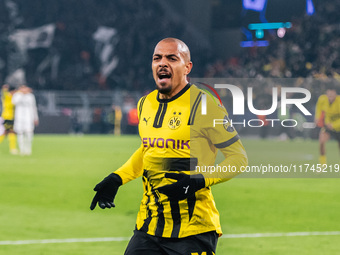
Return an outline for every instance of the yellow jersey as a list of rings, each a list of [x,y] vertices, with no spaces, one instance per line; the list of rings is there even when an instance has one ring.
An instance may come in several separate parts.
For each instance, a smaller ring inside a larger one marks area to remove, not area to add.
[[[318,121],[324,114],[324,123],[327,124],[331,124],[336,132],[340,132],[340,96],[338,95],[333,103],[330,103],[328,99],[327,95],[321,95],[318,100],[316,105],[315,118]]]
[[[205,188],[197,191],[193,196],[183,200],[172,201],[165,195],[158,192],[156,188],[173,183],[175,180],[163,177],[169,171],[176,173],[193,174],[197,173],[197,167],[214,165],[218,149],[222,151],[226,158],[220,165],[233,165],[238,168],[247,164],[247,157],[243,146],[235,129],[226,122],[213,128],[214,119],[224,120],[228,118],[227,110],[222,106],[216,104],[212,98],[194,85],[189,84],[171,99],[160,99],[158,91],[156,90],[145,96],[138,102],[139,126],[139,132],[141,140],[141,146],[122,167],[115,171],[121,178],[124,184],[142,175],[144,191],[136,224],[136,228],[151,235],[169,238],[180,238],[212,231],[222,234],[219,217],[210,186],[228,180],[233,176],[225,173],[215,176],[205,173]],[[208,114],[202,114],[201,107],[203,93],[206,97]]]
[[[5,120],[13,120],[14,118],[14,109],[15,107],[13,103],[12,102],[12,94],[6,90],[2,90],[1,101],[2,99],[2,113],[1,117]]]

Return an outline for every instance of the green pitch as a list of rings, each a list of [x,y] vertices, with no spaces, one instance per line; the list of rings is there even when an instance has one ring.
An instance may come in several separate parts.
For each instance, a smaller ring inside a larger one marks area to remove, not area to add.
[[[125,162],[138,146],[140,142],[136,136],[55,136],[39,135],[34,138],[33,156],[27,157],[9,155],[7,141],[0,145],[0,254],[13,255],[23,254],[28,255],[52,255],[123,254],[128,241],[59,243],[3,245],[3,241],[55,239],[59,240],[110,237],[131,237],[135,224],[135,220],[142,194],[141,179],[135,180],[120,188],[116,200],[116,208],[109,210],[96,209],[91,212],[89,208],[94,193],[91,189],[104,177]],[[276,233],[340,231],[339,213],[340,209],[340,179],[330,178],[315,174],[316,178],[239,178],[214,186],[213,192],[221,217],[222,228],[226,236],[233,234]],[[305,236],[250,237],[220,238],[218,245],[217,254],[305,255],[340,254],[340,235],[328,235],[318,236],[309,235]],[[292,164],[316,164],[318,157],[318,145],[316,141],[296,141],[254,140],[243,139],[249,158],[249,164],[254,165],[273,163]],[[336,142],[331,142],[327,145],[329,162],[334,164],[340,162]]]

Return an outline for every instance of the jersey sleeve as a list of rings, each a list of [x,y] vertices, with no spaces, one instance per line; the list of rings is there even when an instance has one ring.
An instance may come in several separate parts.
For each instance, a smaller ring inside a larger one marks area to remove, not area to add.
[[[327,116],[326,122],[331,124],[332,126],[336,132],[340,132],[340,96],[337,96],[337,98],[333,104],[335,104],[334,107],[334,117],[331,119]]]
[[[323,110],[324,106],[325,100],[327,100],[327,99],[326,95],[321,95],[318,99],[315,110],[315,121],[318,122],[320,121],[320,119],[322,116],[324,109]]]
[[[227,171],[217,171],[212,174],[211,173],[207,176],[205,178],[206,187],[214,185],[223,182],[227,181],[242,173],[242,167],[248,166],[248,160],[246,152],[241,141],[237,140],[236,142],[229,146],[219,149],[223,154],[225,158],[222,162],[217,165],[222,169],[227,169]],[[229,167],[232,166],[233,168]]]
[[[123,185],[124,184],[141,176],[143,172],[143,146],[141,145],[133,154],[128,160],[127,162],[114,172],[120,176],[122,180]]]
[[[141,176],[142,176],[143,172],[143,152],[144,148],[143,143],[134,153],[128,160],[125,164],[115,171],[115,173],[119,175],[122,179],[122,183],[124,184]],[[138,119],[140,119],[141,114],[146,96],[144,96],[138,101],[137,105],[138,115]]]
[[[138,101],[137,106],[138,114],[138,118],[140,121],[140,117],[143,109],[143,105],[145,100],[147,96],[144,96]]]
[[[31,106],[33,115],[34,121],[39,121],[39,119],[37,107],[35,96],[32,94],[30,95],[31,99]]]
[[[340,132],[340,118],[338,119],[337,120],[332,122],[332,126],[336,132]]]
[[[223,105],[219,104],[209,96],[207,96],[207,111],[206,115],[200,115],[201,123],[201,133],[218,149],[222,152],[225,158],[222,162],[217,165],[228,168],[231,166],[237,171],[216,172],[212,174],[210,173],[207,175],[204,174],[206,182],[206,186],[210,186],[222,182],[229,180],[237,175],[241,173],[242,167],[247,166],[248,162],[247,154],[238,134],[228,116],[228,112]]]
[[[13,93],[15,94],[13,95],[11,100],[12,104],[17,105],[22,99],[23,94],[20,92],[15,92],[17,93]]]
[[[197,124],[201,126],[201,131],[203,135],[207,137],[217,149],[222,149],[231,145],[240,139],[239,135],[233,126],[231,121],[228,116],[228,112],[224,106],[220,104],[215,102],[210,96],[206,95],[207,101],[207,114],[201,116],[201,122]]]
[[[2,88],[1,91],[1,100],[4,101],[7,90],[6,90]]]

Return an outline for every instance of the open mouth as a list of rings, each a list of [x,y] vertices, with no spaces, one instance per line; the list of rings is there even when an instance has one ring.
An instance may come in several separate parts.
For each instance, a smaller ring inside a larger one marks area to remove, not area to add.
[[[170,79],[172,76],[173,75],[169,72],[161,70],[161,72],[160,70],[157,74],[159,79],[161,80],[166,79]]]
[[[159,73],[158,76],[159,79],[167,79],[171,78],[171,74],[169,73]]]

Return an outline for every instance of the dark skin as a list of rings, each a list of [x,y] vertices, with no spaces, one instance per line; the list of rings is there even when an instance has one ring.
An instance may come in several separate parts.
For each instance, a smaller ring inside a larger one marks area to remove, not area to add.
[[[173,97],[185,87],[188,82],[187,76],[190,72],[192,68],[193,64],[190,60],[190,52],[187,46],[181,41],[177,39],[173,38],[166,38],[161,41],[156,45],[153,56],[152,63],[153,78],[154,78],[157,88],[160,94],[160,99],[168,99]]]

